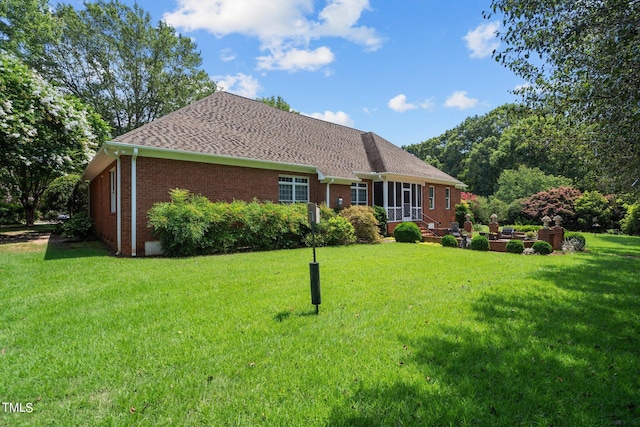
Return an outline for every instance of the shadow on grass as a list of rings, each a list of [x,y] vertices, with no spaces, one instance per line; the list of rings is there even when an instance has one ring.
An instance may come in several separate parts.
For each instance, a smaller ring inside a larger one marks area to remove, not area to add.
[[[111,254],[107,246],[102,242],[98,240],[84,241],[65,240],[56,235],[51,235],[47,244],[44,260],[54,260],[78,258],[99,257],[107,256]]]
[[[419,338],[398,337],[411,351],[404,365],[420,373],[423,381],[399,381],[389,386],[361,388],[342,407],[334,408],[330,421],[332,425],[640,425],[640,278],[637,274],[638,261],[633,259],[582,254],[579,262],[570,267],[552,267],[537,272],[535,277],[553,284],[525,289],[513,294],[487,293],[473,302],[474,321],[459,327],[441,327]]]
[[[596,253],[632,257],[640,258],[640,237],[620,235],[611,235],[604,234],[596,236],[597,241],[593,241],[594,251]]]

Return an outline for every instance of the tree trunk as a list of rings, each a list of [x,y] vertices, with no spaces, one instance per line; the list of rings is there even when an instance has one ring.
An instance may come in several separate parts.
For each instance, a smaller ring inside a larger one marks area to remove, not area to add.
[[[33,205],[27,204],[29,205],[23,205],[25,213],[26,225],[29,227],[34,225],[35,217],[35,206]]]

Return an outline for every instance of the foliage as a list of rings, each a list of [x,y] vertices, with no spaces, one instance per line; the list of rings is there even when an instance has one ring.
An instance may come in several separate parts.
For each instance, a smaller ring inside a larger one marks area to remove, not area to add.
[[[200,68],[202,60],[194,42],[189,38],[176,34],[175,30],[163,21],[158,21],[156,26],[152,25],[150,15],[137,4],[130,7],[117,0],[106,1],[101,0],[94,2],[85,2],[83,10],[76,10],[70,5],[59,4],[54,14],[61,24],[61,35],[57,41],[47,45],[46,62],[41,70],[46,76],[61,83],[65,89],[90,105],[112,126],[114,136],[120,135],[193,102],[215,91],[216,86],[207,73]]]
[[[621,222],[621,227],[623,232],[630,235],[640,235],[640,203],[636,203],[628,206],[627,213],[623,220]]]
[[[534,252],[534,253],[542,255],[547,255],[553,252],[553,247],[548,242],[544,241],[537,241],[533,244],[532,248]]]
[[[405,222],[398,224],[394,230],[394,237],[397,242],[403,242],[414,243],[422,240],[422,236],[419,227],[415,223],[411,222]]]
[[[524,201],[522,206],[522,213],[531,224],[541,224],[541,219],[545,216],[552,218],[557,215],[562,216],[562,226],[573,231],[577,228],[577,222],[575,218],[575,202],[582,194],[579,190],[569,187],[561,187],[537,193]]]
[[[456,238],[452,235],[446,235],[442,237],[441,242],[442,246],[445,247],[452,247],[457,248],[458,246],[458,242]]]
[[[517,231],[527,233],[532,232],[536,233],[538,230],[542,228],[542,225],[512,225],[508,226],[513,228]]]
[[[3,50],[21,59],[31,67],[35,68],[42,63],[46,44],[56,39],[59,31],[59,26],[50,9],[49,0],[1,0],[0,5],[0,38]]]
[[[0,202],[0,225],[16,224],[24,220],[24,210],[21,205],[13,203],[4,203]]]
[[[268,202],[262,203],[255,200],[251,202],[235,201],[231,203],[221,202],[212,202],[203,196],[191,194],[188,190],[175,189],[170,192],[171,202],[156,203],[148,213],[149,225],[159,239],[164,254],[175,257],[227,253],[250,250],[267,250],[293,248],[312,244],[313,240],[307,218],[306,206],[302,204],[285,205]],[[321,206],[321,222],[316,225],[315,242],[317,246],[347,245],[355,243],[356,239],[354,227],[346,218],[337,216],[325,206]]]
[[[583,184],[590,183],[592,178],[587,169],[579,146],[566,144],[563,142],[578,140],[590,130],[570,122],[565,118],[559,117],[540,110],[535,110],[514,104],[508,104],[499,107],[482,116],[476,116],[466,119],[463,123],[439,136],[417,144],[403,147],[408,151],[466,183],[474,194],[485,196],[494,194],[501,173],[505,170],[516,170],[521,166],[542,168],[542,172],[548,175],[565,176]],[[528,196],[542,189],[536,189],[520,197]]]
[[[316,246],[335,246],[350,245],[356,243],[356,237],[354,227],[346,218],[337,215],[333,215],[326,219],[324,217],[320,223],[316,225],[315,232],[315,242]],[[305,236],[303,242],[310,247],[313,243],[313,235],[310,233]]]
[[[279,96],[275,97],[276,96],[272,96],[268,98],[264,97],[256,99],[265,104],[284,111],[296,113],[300,114],[291,108],[291,107],[283,98]]]
[[[609,200],[597,191],[585,191],[581,196],[576,199],[574,207],[577,221],[578,229],[585,231],[591,230],[596,221],[602,229],[607,229],[611,224],[611,210]]]
[[[474,250],[481,251],[488,251],[490,248],[489,240],[484,236],[479,235],[475,236],[471,239],[470,249]]]
[[[524,165],[519,165],[517,169],[509,169],[503,170],[498,179],[497,185],[497,189],[493,196],[507,203],[511,203],[518,199],[525,198],[542,191],[563,186],[569,186],[573,183],[570,179],[546,174],[537,167],[531,168]]]
[[[564,234],[564,239],[563,250],[565,251],[567,250],[571,252],[577,252],[575,251],[581,252],[585,250],[586,244],[586,239],[584,235],[580,233],[574,232],[568,232]]]
[[[456,220],[461,228],[466,220],[466,216],[467,214],[471,215],[471,221],[474,221],[473,214],[471,207],[471,203],[462,199],[460,203],[455,205],[455,216]]]
[[[52,219],[57,217],[58,214],[65,214],[70,217],[77,213],[88,209],[88,185],[80,179],[80,175],[76,174],[69,174],[55,179],[49,184],[42,197],[42,205],[41,210],[45,216]]]
[[[513,239],[506,244],[506,251],[510,253],[518,254],[522,254],[524,251],[524,244],[521,240]]]
[[[378,222],[375,217],[373,209],[368,206],[351,206],[339,212],[339,215],[349,220],[349,222],[353,225],[358,241],[368,243],[379,243],[382,239],[378,227]]]
[[[83,211],[74,214],[62,224],[62,236],[70,238],[85,238],[90,235],[93,224],[93,220],[89,216],[87,211]]]
[[[640,34],[637,30],[640,17],[640,1],[612,1],[578,2],[570,0],[544,0],[533,2],[522,0],[492,0],[490,13],[485,14],[486,19],[493,19],[494,14],[502,20],[504,27],[498,35],[506,46],[494,53],[495,59],[529,82],[531,86],[524,92],[529,105],[547,107],[560,116],[569,118],[578,126],[589,126],[590,130],[578,139],[562,141],[566,147],[584,146],[590,150],[592,168],[602,174],[602,182],[609,182],[619,188],[628,188],[638,178],[637,167],[640,161],[640,71],[637,47],[640,43]]]
[[[80,171],[96,148],[107,136],[107,125],[87,107],[75,98],[65,96],[56,88],[47,82],[39,75],[14,58],[0,52],[0,178],[12,197],[24,207],[27,224],[33,224],[35,217],[35,209],[48,185],[55,178],[64,174]]]
[[[387,235],[387,226],[388,222],[387,211],[384,207],[378,206],[372,206],[373,211],[375,219],[378,221],[378,225],[379,231],[381,235]]]

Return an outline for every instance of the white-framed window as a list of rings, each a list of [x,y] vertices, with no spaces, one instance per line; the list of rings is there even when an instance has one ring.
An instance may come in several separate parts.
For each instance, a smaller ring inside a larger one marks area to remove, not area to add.
[[[351,183],[351,205],[361,205],[368,206],[368,183]]]
[[[446,188],[445,191],[445,206],[447,210],[450,210],[451,208],[451,193],[450,188]]]
[[[429,208],[430,210],[434,210],[435,208],[435,190],[434,186],[429,186]]]
[[[307,203],[309,200],[309,182],[308,178],[293,176],[279,176],[279,202],[287,204],[294,203]]]
[[[117,203],[117,180],[116,169],[114,168],[109,171],[110,179],[110,213],[116,213]]]

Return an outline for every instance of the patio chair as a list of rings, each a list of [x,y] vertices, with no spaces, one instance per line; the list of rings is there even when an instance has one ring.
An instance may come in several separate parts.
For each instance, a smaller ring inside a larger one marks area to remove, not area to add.
[[[513,239],[515,236],[515,229],[511,227],[504,227],[501,232],[500,234],[500,238],[503,239]]]
[[[450,224],[449,233],[455,237],[461,237],[461,235],[458,222],[451,222]]]

